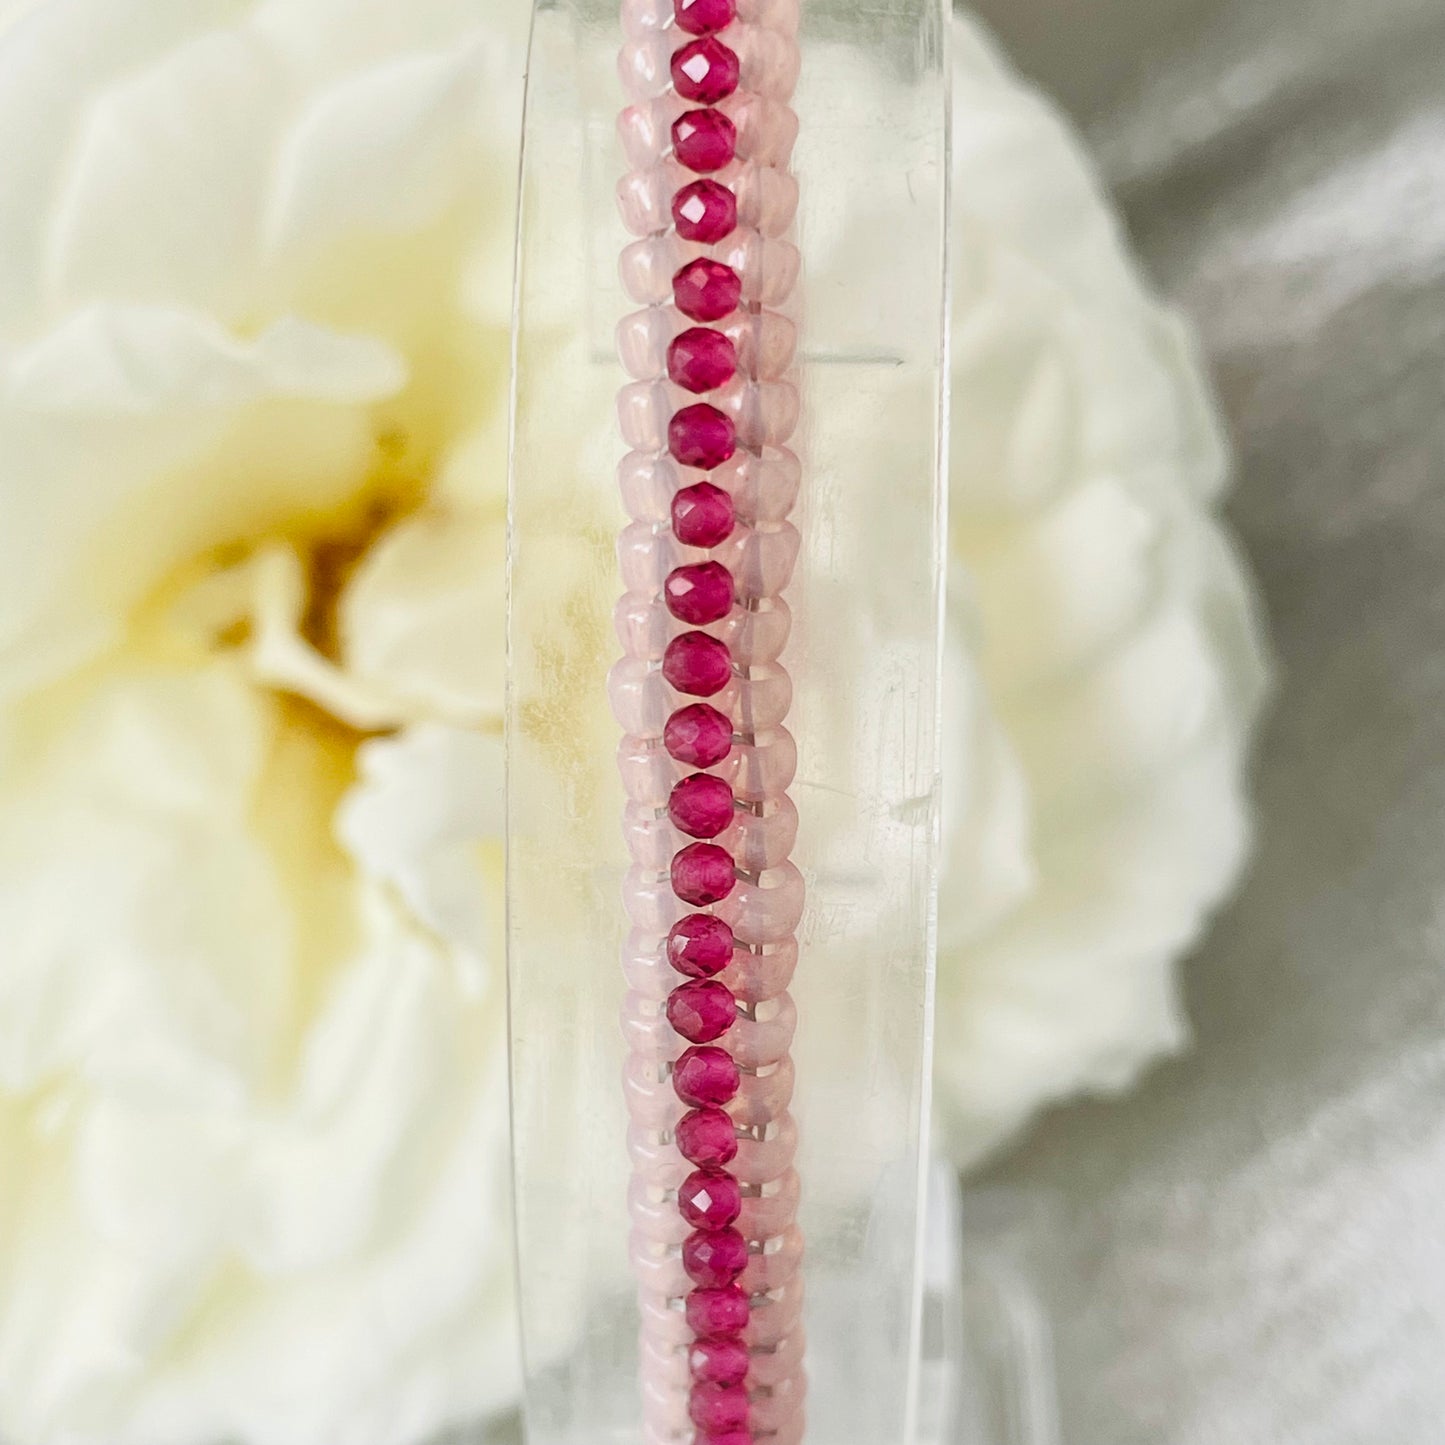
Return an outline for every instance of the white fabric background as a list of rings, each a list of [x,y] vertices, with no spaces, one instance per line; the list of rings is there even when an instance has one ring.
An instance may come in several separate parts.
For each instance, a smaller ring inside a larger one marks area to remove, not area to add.
[[[1167,294],[1193,312],[1210,351],[1240,456],[1240,480],[1229,509],[1264,588],[1283,676],[1258,766],[1261,850],[1247,887],[1187,970],[1188,1000],[1199,1038],[1191,1057],[1158,1070],[1130,1100],[1056,1111],[984,1181],[1039,1191],[1051,1210],[1025,1240],[1036,1283],[1055,1318],[1067,1445],[1430,1445],[1445,1438],[1445,621],[1445,13],[1438,0],[990,0],[980,7],[1022,68],[1064,101],[1095,147],[1144,258]]]

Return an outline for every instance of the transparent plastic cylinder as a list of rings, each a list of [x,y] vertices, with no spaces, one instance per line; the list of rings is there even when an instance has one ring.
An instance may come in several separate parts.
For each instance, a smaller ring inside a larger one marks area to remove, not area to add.
[[[809,1389],[807,1439],[820,1445],[912,1445],[937,1406],[920,1398],[928,1115],[940,802],[939,725],[944,536],[946,237],[948,167],[947,14],[935,0],[804,0],[798,143],[802,424],[793,445],[802,460],[801,559],[787,598],[795,623],[785,658],[797,689],[788,725],[798,743],[799,864],[809,888],[794,995],[799,1015],[793,1112],[800,1127]],[[527,1432],[532,1445],[593,1445],[641,1440],[636,1289],[628,1263],[626,1116],[622,1087],[623,800],[605,678],[618,650],[611,614],[620,589],[614,543],[619,530],[616,323],[630,308],[616,275],[625,236],[614,198],[625,164],[614,128],[623,100],[615,63],[621,39],[616,0],[543,0],[535,15],[529,76],[519,248],[510,547],[508,750],[508,922],[516,1203]]]

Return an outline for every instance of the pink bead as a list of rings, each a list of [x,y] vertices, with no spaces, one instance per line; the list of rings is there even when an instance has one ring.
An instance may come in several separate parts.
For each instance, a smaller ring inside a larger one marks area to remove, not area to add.
[[[708,906],[722,901],[732,892],[737,880],[733,860],[726,850],[714,844],[698,842],[684,847],[673,858],[671,868],[671,884],[676,897],[694,907]]]
[[[672,218],[679,236],[686,240],[710,245],[722,241],[736,229],[738,218],[738,200],[731,189],[713,180],[699,180],[682,188],[673,199],[671,209]]]
[[[678,491],[674,497],[671,510],[671,519],[674,536],[685,545],[703,548],[717,547],[731,536],[736,526],[736,514],[732,498],[721,488],[709,482],[701,482]]]
[[[688,766],[705,768],[713,766],[725,759],[732,750],[733,728],[729,719],[715,708],[698,702],[677,710],[666,722],[663,737],[664,746],[671,757]]]
[[[679,1188],[678,1207],[683,1218],[693,1229],[720,1230],[730,1227],[738,1218],[742,1207],[741,1190],[737,1180],[720,1170],[697,1170],[688,1176]]]
[[[689,34],[701,36],[724,29],[735,18],[736,12],[735,0],[675,0],[674,9],[677,26]]]
[[[699,1338],[706,1340],[736,1336],[746,1328],[749,1320],[748,1296],[736,1284],[717,1288],[701,1288],[691,1291],[686,1300],[685,1315],[688,1326]]]
[[[731,678],[731,658],[726,645],[717,639],[700,632],[689,632],[676,638],[668,645],[663,662],[663,675],[670,686],[683,693],[703,697],[713,696],[727,686]]]
[[[683,1243],[682,1254],[683,1267],[689,1278],[697,1285],[711,1287],[727,1285],[737,1280],[748,1266],[748,1246],[742,1235],[733,1228],[714,1231],[698,1230]]]
[[[733,820],[735,811],[734,798],[731,788],[724,780],[705,773],[697,773],[678,783],[669,799],[669,816],[674,825],[681,831],[694,838],[711,839],[724,831]]]
[[[683,408],[672,417],[668,427],[668,441],[670,453],[680,464],[702,470],[710,470],[727,462],[734,455],[737,445],[735,425],[729,417],[717,408],[706,403],[697,403]]]
[[[679,162],[687,169],[699,174],[710,174],[720,170],[735,158],[737,133],[733,122],[723,112],[709,109],[687,111],[674,122],[671,133],[675,153]]]
[[[683,332],[669,344],[667,355],[667,369],[670,380],[687,391],[698,394],[721,388],[737,374],[737,353],[733,342],[721,332],[695,326]]]
[[[685,99],[703,105],[713,105],[731,95],[737,90],[741,76],[740,58],[734,51],[713,36],[707,36],[682,47],[671,57],[671,75],[676,92]]]
[[[723,564],[713,561],[679,567],[669,574],[664,585],[664,595],[668,611],[682,622],[698,627],[722,620],[732,611],[734,603],[734,586],[731,574]]]
[[[730,1117],[720,1109],[704,1108],[689,1112],[678,1123],[675,1130],[675,1142],[684,1159],[700,1167],[720,1168],[733,1160],[737,1155],[739,1146],[734,1125]]]
[[[674,1089],[679,1099],[690,1107],[720,1107],[730,1102],[737,1094],[741,1083],[741,1073],[736,1063],[725,1050],[715,1046],[696,1046],[685,1050],[674,1065],[672,1076]]]
[[[712,1043],[727,1033],[737,1019],[736,1005],[732,995],[723,984],[710,981],[697,980],[679,986],[669,997],[666,1007],[667,1020],[682,1037],[695,1044]]]
[[[724,921],[711,914],[692,914],[676,923],[669,932],[666,946],[668,959],[674,969],[688,977],[710,979],[733,962],[735,946],[732,930]]]
[[[677,271],[672,281],[675,304],[683,314],[694,321],[711,322],[725,318],[738,308],[742,293],[742,283],[738,274],[724,263],[700,257]]]
[[[715,1435],[724,1432],[742,1431],[746,1426],[749,1413],[748,1391],[740,1386],[720,1387],[701,1384],[693,1388],[689,1403],[689,1416],[700,1429]]]
[[[688,1361],[690,1374],[697,1382],[723,1386],[742,1384],[747,1378],[751,1364],[750,1352],[742,1341],[733,1339],[699,1342],[689,1351]]]

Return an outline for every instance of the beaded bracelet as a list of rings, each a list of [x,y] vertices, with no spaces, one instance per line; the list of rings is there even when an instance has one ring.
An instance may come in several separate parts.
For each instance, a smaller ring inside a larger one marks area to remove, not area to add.
[[[798,420],[794,324],[784,313],[798,278],[798,252],[788,239],[799,195],[787,168],[799,126],[789,103],[799,70],[797,0],[622,0],[621,80],[632,102],[618,123],[630,170],[618,187],[622,218],[635,239],[622,254],[622,283],[642,309],[619,324],[619,357],[633,380],[619,395],[619,417],[628,452],[618,476],[629,523],[618,542],[624,592],[615,619],[624,655],[609,679],[614,710],[625,734],[618,758],[628,802],[623,825],[633,860],[624,892],[631,928],[624,950],[632,1253],[640,1293],[643,1412],[648,1445],[796,1445],[803,1433],[802,1288],[791,1048],[796,1012],[787,990],[796,965],[804,882],[790,860],[799,821],[789,795],[797,754],[784,722],[791,703],[791,681],[779,661],[791,624],[783,592],[798,558],[800,535],[787,519],[799,490],[800,464],[786,447]]]

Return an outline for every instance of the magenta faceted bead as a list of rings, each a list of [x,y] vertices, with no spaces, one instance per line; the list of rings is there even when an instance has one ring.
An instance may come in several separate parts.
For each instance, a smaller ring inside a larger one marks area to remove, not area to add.
[[[686,976],[694,978],[712,978],[731,963],[735,946],[733,930],[725,921],[711,914],[692,914],[676,922],[669,934],[666,946],[668,959],[673,968]]]
[[[723,564],[713,561],[682,566],[670,573],[664,584],[664,597],[670,614],[695,628],[724,619],[734,606],[734,582],[731,574]]]
[[[683,99],[702,105],[711,106],[733,94],[739,86],[741,69],[738,55],[714,36],[709,35],[686,44],[671,57],[671,73],[675,89]]]
[[[748,1394],[745,1388],[738,1386],[720,1387],[708,1385],[697,1385],[692,1390],[689,1403],[689,1417],[699,1429],[711,1435],[743,1430],[747,1424],[750,1406]]]
[[[724,1106],[735,1097],[740,1086],[740,1070],[735,1060],[723,1049],[713,1045],[689,1047],[673,1066],[673,1085],[678,1098],[692,1108]]]
[[[733,160],[736,152],[737,132],[733,122],[721,111],[709,109],[687,111],[674,122],[671,133],[676,157],[685,168],[696,173],[706,175],[720,170]]]
[[[702,632],[689,632],[674,638],[665,651],[662,669],[666,681],[675,689],[686,694],[703,697],[715,695],[728,685],[732,671],[731,656],[725,643]]]
[[[707,548],[718,546],[729,538],[736,527],[736,514],[733,500],[729,494],[712,483],[702,482],[678,491],[671,502],[671,519],[673,532],[677,539],[686,545]]]
[[[741,280],[737,273],[723,263],[705,258],[700,258],[679,269],[673,279],[674,300],[679,310],[690,319],[701,322],[712,322],[722,319],[736,310],[741,299]]]
[[[708,1340],[737,1336],[746,1328],[749,1316],[748,1297],[741,1287],[734,1284],[717,1288],[697,1288],[688,1295],[685,1304],[685,1317],[690,1328],[700,1339]]]
[[[698,36],[706,35],[724,29],[736,16],[735,0],[674,0],[674,14],[678,27],[687,33]]]
[[[671,757],[688,766],[706,768],[714,766],[728,757],[733,745],[733,725],[723,713],[705,703],[695,703],[677,710],[669,718],[664,728],[663,740],[666,750]]]
[[[679,1035],[695,1044],[711,1044],[727,1033],[737,1018],[736,1005],[733,995],[724,985],[716,982],[698,980],[681,985],[668,998],[666,1012],[669,1022]]]
[[[723,1386],[744,1384],[751,1367],[750,1351],[740,1339],[723,1339],[696,1343],[689,1352],[689,1369],[692,1377],[696,1382]]]
[[[735,1282],[743,1274],[748,1262],[748,1245],[738,1230],[730,1228],[716,1231],[698,1230],[685,1241],[682,1248],[682,1259],[685,1271],[695,1284],[706,1287],[717,1287]]]
[[[729,1115],[717,1108],[705,1108],[691,1111],[678,1122],[674,1132],[675,1141],[680,1154],[692,1164],[704,1168],[719,1168],[731,1162],[737,1156],[738,1146],[735,1127]]]
[[[672,201],[672,215],[677,232],[683,239],[704,244],[714,244],[722,241],[736,229],[738,216],[737,199],[729,188],[713,180],[700,180],[683,187]]]
[[[734,860],[727,850],[714,844],[699,842],[684,847],[672,859],[670,874],[673,891],[682,901],[695,907],[709,906],[725,899],[737,884]]]
[[[686,1223],[695,1229],[716,1231],[726,1229],[736,1222],[741,1212],[741,1187],[736,1179],[724,1172],[713,1170],[697,1170],[688,1176],[679,1189],[678,1200],[679,1211]]]
[[[675,384],[696,395],[719,388],[731,380],[737,373],[737,355],[733,342],[720,332],[696,326],[683,332],[670,343],[667,359],[668,375]]]
[[[679,782],[671,792],[668,808],[670,819],[679,830],[694,838],[707,839],[718,837],[733,820],[735,809],[733,790],[724,779],[699,772]]]
[[[682,465],[705,471],[721,466],[732,458],[736,451],[736,428],[731,419],[717,408],[707,403],[696,403],[680,409],[671,419],[668,431],[669,449],[673,457]]]

